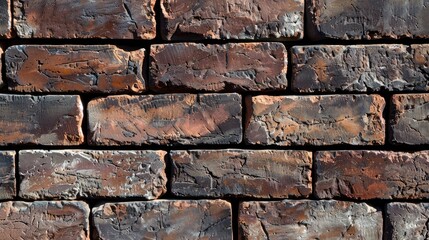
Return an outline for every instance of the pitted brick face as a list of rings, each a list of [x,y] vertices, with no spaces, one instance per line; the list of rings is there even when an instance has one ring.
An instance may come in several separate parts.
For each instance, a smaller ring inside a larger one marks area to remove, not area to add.
[[[423,240],[428,238],[429,232],[428,220],[429,220],[429,203],[402,203],[391,203],[387,204],[386,211],[387,218],[385,237],[386,239],[399,240],[404,239],[405,235],[407,239]]]
[[[0,38],[10,38],[11,36],[12,21],[11,6],[11,0],[0,0]]]
[[[15,166],[15,151],[0,151],[0,180],[1,178],[0,187],[0,198],[1,200],[8,199],[12,199],[16,197],[17,191],[16,187]]]

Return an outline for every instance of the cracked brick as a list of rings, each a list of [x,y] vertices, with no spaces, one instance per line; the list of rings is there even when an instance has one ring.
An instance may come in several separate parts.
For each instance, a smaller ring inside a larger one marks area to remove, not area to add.
[[[11,199],[15,197],[17,192],[16,188],[15,167],[15,151],[0,151],[0,180],[1,178],[0,187],[0,199],[3,200],[7,199]]]
[[[12,19],[12,15],[10,10],[11,8],[11,0],[0,0],[0,38],[9,38],[11,37]]]
[[[411,239],[420,240],[429,239],[429,203],[404,203],[391,203],[387,204],[386,211],[386,235],[386,239],[396,240],[405,239]]]

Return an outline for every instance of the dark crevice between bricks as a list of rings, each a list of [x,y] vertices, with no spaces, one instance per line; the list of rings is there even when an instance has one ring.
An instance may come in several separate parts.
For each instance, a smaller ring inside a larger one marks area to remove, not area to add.
[[[232,217],[232,226],[233,238],[234,240],[238,240],[239,238],[239,232],[238,234],[239,228],[239,208],[240,200],[238,199],[234,199],[234,198],[230,200],[231,205]]]

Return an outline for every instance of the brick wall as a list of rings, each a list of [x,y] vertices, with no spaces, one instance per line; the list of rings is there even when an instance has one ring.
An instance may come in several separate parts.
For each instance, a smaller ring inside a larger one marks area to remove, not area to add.
[[[429,1],[365,0],[236,0],[220,1],[192,0],[0,0],[0,52],[2,57],[0,86],[0,239],[226,239],[429,239],[429,73]]]

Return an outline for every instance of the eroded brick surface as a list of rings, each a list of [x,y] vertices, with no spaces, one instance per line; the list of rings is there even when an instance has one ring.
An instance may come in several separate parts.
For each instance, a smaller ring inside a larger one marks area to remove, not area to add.
[[[240,95],[233,93],[231,94],[177,94],[134,96],[111,96],[94,100],[88,104],[89,122],[89,142],[93,145],[109,145],[176,144],[194,145],[199,144],[232,144],[241,142],[242,137],[241,116],[242,109]]]
[[[158,201],[141,202],[107,203],[93,209],[95,233],[100,239],[110,240],[123,239],[125,235],[127,239],[139,239],[143,236],[147,239],[177,239],[182,240],[205,239],[232,239],[231,206],[228,202],[221,200],[156,200]]]
[[[83,202],[50,201],[28,202],[19,202],[4,202],[0,203],[0,230],[2,239],[41,239],[64,240],[68,239],[85,240],[89,240],[89,216],[90,210],[87,204]]]
[[[311,170],[312,163],[311,152],[301,151],[263,150],[231,150],[205,150],[171,151],[171,157],[173,164],[173,173],[171,186],[173,194],[184,197],[189,196],[211,197],[240,196],[245,196],[265,198],[308,197],[311,193],[312,189]]]
[[[156,91],[161,92],[184,91],[194,90],[195,91],[264,91],[285,89],[287,85],[286,72],[287,74],[287,54],[286,49],[282,43],[233,43],[222,45],[208,45],[192,43],[178,43],[176,44],[152,45],[151,50],[151,77],[150,86]]]
[[[387,221],[386,226],[387,226],[385,235],[386,235],[385,239],[399,240],[404,239],[410,239],[421,240],[428,239],[429,235],[429,228],[428,224],[429,218],[429,203],[388,203],[386,209]]]
[[[378,145],[384,143],[385,133],[385,124],[382,115],[385,104],[384,99],[378,95],[336,95],[314,96],[265,96],[261,95],[247,99],[249,112],[247,117],[246,124],[245,139],[251,144],[288,146],[289,145],[333,145],[338,144],[361,145]]]
[[[321,152],[316,153],[315,159],[316,165],[316,175],[315,194],[321,198],[326,198],[343,197],[353,199],[421,199],[429,197],[429,181],[427,177],[429,173],[429,152],[425,151],[412,153],[400,152],[378,151],[354,151],[345,150],[341,151]]]
[[[61,145],[77,145],[83,143],[83,135],[81,127],[83,116],[83,107],[79,96],[70,95],[66,96],[53,95],[47,96],[13,95],[9,94],[0,94],[0,145],[19,144]]]
[[[11,0],[0,0],[0,38],[6,38],[11,37],[12,18],[11,13]]]
[[[239,211],[239,231],[240,239],[258,240],[265,239],[279,240],[288,239],[363,239],[382,240],[383,221],[382,212],[364,203],[357,203],[337,201],[332,200],[328,201],[324,200],[319,201],[305,200],[283,200],[285,201],[263,202],[244,202],[240,204]]]
[[[16,189],[15,166],[15,151],[0,151],[0,180],[1,178],[0,185],[0,199],[11,199],[15,197],[16,195]]]
[[[79,45],[65,45],[61,46],[45,45],[17,45],[7,49],[5,55],[6,76],[8,77],[8,87],[10,91],[27,92],[100,92],[107,93],[130,92],[140,92],[144,90],[145,84],[142,73],[144,57],[144,49],[128,52],[111,45],[93,45],[89,46]]]
[[[384,44],[382,45],[352,45],[348,46],[330,45],[304,46],[297,46],[292,48],[292,57],[293,67],[292,86],[293,90],[300,92],[315,92],[319,91],[323,92],[348,91],[378,91],[382,90],[397,91],[424,91],[429,90],[429,45],[413,45],[409,46],[393,44],[389,45]]]
[[[142,197],[148,199],[154,199],[166,192],[166,186],[167,178],[165,172],[165,166],[164,157],[167,152],[161,151],[101,151],[79,150],[56,150],[52,151],[36,150],[19,151],[20,195],[20,197],[33,200],[50,198],[71,199],[75,199],[78,197]]]
[[[13,5],[14,17],[14,27],[19,37],[24,38],[98,38],[121,39],[153,39],[156,35],[154,7],[156,0],[145,0],[141,1],[133,0],[86,0],[80,1],[56,0],[54,5],[50,0],[14,0]]]
[[[164,38],[168,40],[188,39],[298,39],[303,38],[303,24],[304,0],[286,0],[282,1],[270,0],[262,0],[252,1],[244,0],[216,1],[194,0],[177,1],[169,0],[161,0],[162,18],[162,25],[161,29]]]

